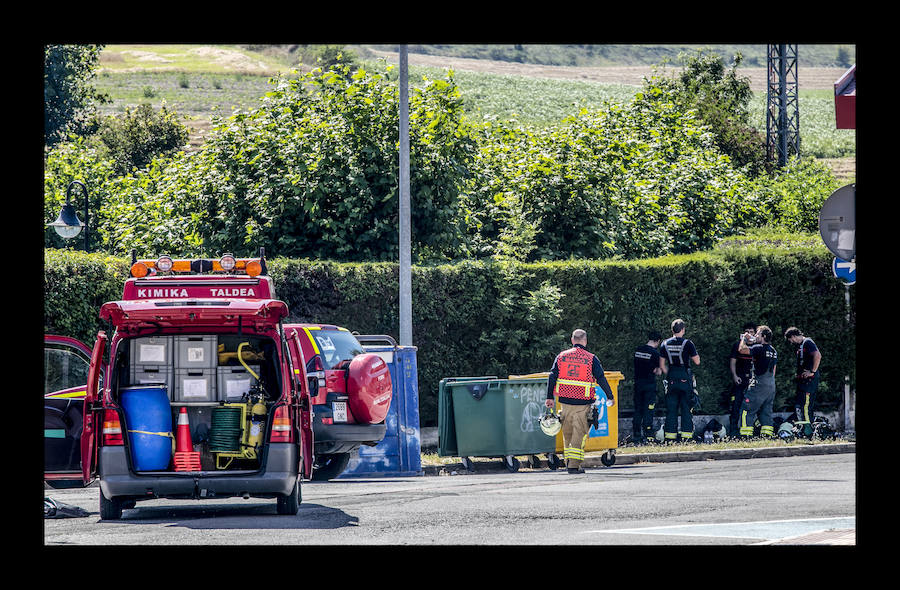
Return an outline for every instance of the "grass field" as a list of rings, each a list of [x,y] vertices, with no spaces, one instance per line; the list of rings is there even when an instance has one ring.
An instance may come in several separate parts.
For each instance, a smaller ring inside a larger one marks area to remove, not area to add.
[[[109,45],[103,51],[95,86],[112,97],[112,103],[100,107],[103,114],[119,113],[128,107],[147,102],[157,108],[164,103],[187,118],[193,148],[201,145],[208,133],[212,116],[229,116],[233,111],[253,108],[270,88],[269,78],[280,72],[289,75],[292,68],[272,57],[231,46],[167,45]],[[409,78],[412,85],[420,84],[422,77],[444,77],[447,66],[453,68],[470,116],[475,119],[488,116],[515,120],[524,125],[541,126],[557,124],[580,107],[596,107],[608,100],[622,102],[630,100],[639,87],[642,76],[652,73],[650,66],[633,66],[617,68],[577,68],[410,54]],[[841,175],[855,174],[856,131],[835,129],[833,88],[829,86],[843,70],[835,68],[800,69],[800,97],[801,153],[834,162],[833,168]],[[742,74],[750,77],[755,92],[751,104],[752,124],[764,132],[766,127],[766,104],[764,68],[749,68]],[[362,61],[369,70],[385,71],[391,61],[396,62],[396,54],[366,52],[377,57]]]

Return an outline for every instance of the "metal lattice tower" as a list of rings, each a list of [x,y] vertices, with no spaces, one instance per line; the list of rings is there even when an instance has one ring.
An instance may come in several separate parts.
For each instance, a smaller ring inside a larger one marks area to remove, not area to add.
[[[777,166],[782,167],[791,155],[800,153],[799,113],[797,71],[797,45],[779,44],[769,44],[767,54],[768,81],[767,90],[767,157],[770,162],[777,161]]]

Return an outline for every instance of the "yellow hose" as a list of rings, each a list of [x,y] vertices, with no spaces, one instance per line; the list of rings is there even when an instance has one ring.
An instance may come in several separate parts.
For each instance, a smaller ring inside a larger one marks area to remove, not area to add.
[[[242,342],[238,347],[238,354],[237,356],[239,361],[250,374],[259,382],[259,377],[244,361],[241,353],[242,349],[245,345],[249,345],[249,342]]]

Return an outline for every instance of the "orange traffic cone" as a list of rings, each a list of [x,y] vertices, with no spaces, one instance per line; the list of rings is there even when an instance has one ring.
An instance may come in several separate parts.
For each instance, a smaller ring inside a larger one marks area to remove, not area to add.
[[[176,431],[176,449],[173,460],[176,471],[200,471],[200,453],[193,451],[190,432],[189,421],[186,407],[182,407],[179,414]]]

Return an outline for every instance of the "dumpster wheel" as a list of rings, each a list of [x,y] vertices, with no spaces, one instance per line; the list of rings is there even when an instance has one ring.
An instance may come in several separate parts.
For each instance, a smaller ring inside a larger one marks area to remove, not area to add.
[[[609,467],[615,464],[616,457],[615,456],[615,449],[609,449],[600,458],[603,465]]]
[[[562,463],[557,455],[551,452],[548,456],[548,466],[551,470],[555,470],[559,468],[562,464]]]
[[[529,456],[528,464],[530,468],[535,469],[539,469],[541,466],[541,462],[538,456],[533,454]]]
[[[469,472],[474,472],[474,465],[472,461],[469,457],[460,457],[460,461],[465,469]]]
[[[504,465],[509,472],[514,473],[518,471],[520,467],[520,462],[516,457],[512,456],[504,456]]]

